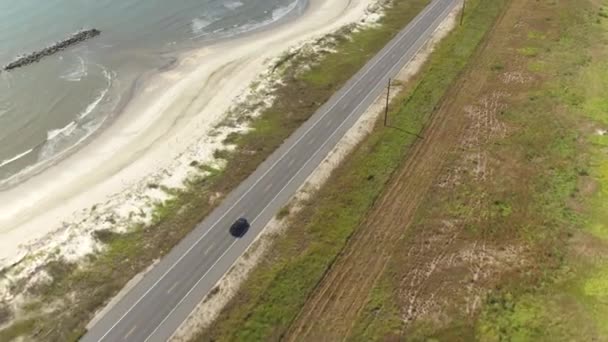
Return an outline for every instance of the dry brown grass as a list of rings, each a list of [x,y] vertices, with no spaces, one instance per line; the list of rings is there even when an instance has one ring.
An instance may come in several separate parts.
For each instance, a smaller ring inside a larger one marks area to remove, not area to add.
[[[288,332],[287,340],[316,341],[387,339],[422,339],[430,336],[447,340],[465,340],[491,338],[485,335],[488,322],[479,323],[480,313],[495,304],[501,307],[500,316],[513,309],[511,294],[534,289],[550,282],[563,265],[566,244],[572,234],[571,207],[584,212],[585,202],[580,199],[593,194],[598,189],[592,180],[575,170],[585,159],[585,153],[577,154],[584,142],[574,139],[583,122],[552,96],[537,91],[551,88],[554,75],[530,70],[530,59],[539,58],[550,52],[546,42],[557,42],[569,19],[562,12],[575,5],[573,1],[559,2],[512,0],[464,73],[447,94],[441,106],[434,112],[432,121],[422,134],[426,138],[417,143],[374,207],[309,299]],[[577,235],[572,244],[578,253],[595,257],[606,248],[604,243],[585,235]],[[544,323],[539,317],[539,322],[529,322],[525,329]]]

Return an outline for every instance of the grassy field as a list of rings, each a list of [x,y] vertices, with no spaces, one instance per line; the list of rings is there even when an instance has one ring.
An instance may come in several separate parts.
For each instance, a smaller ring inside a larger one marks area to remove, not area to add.
[[[9,341],[20,336],[30,340],[57,341],[73,341],[84,333],[85,325],[92,317],[93,313],[111,298],[133,277],[165,254],[216,206],[220,200],[244,179],[298,127],[378,51],[427,4],[430,0],[396,0],[386,16],[378,26],[361,30],[346,39],[343,33],[334,34],[333,54],[309,54],[289,56],[291,60],[288,68],[282,68],[280,77],[284,83],[272,93],[279,100],[252,123],[253,130],[241,135],[231,135],[228,142],[237,146],[234,152],[218,151],[219,155],[226,158],[226,168],[219,170],[193,161],[192,165],[204,171],[211,171],[211,175],[193,180],[184,191],[175,191],[176,198],[156,208],[153,225],[149,227],[134,226],[128,233],[120,234],[101,232],[95,236],[106,245],[106,250],[98,255],[91,255],[83,265],[68,264],[61,259],[46,267],[53,280],[25,291],[31,300],[13,323],[0,331],[0,341]],[[16,283],[13,289],[14,293],[23,293],[25,283]],[[301,72],[301,66],[306,64],[313,65],[311,70]],[[6,313],[4,317],[10,317],[13,313]],[[1,304],[0,309],[7,311]]]
[[[397,169],[415,141],[415,136],[402,132],[420,132],[449,87],[465,66],[503,5],[502,1],[470,1],[465,24],[450,35],[433,55],[425,67],[420,78],[393,102],[393,110],[390,114],[391,124],[404,130],[387,129],[379,125],[374,131],[332,175],[326,186],[292,220],[298,224],[291,225],[286,234],[275,242],[273,249],[253,272],[240,291],[212,327],[200,333],[196,340],[275,340],[284,335],[310,295],[363,220],[367,211],[372,207],[393,173]]]
[[[320,193],[293,220],[299,224],[291,226],[211,328],[201,333],[197,340],[309,340],[516,341],[608,341],[608,118],[608,19],[607,3],[595,0],[519,0],[497,1],[469,1],[465,26],[454,32],[433,55],[414,87],[395,102],[400,108],[391,114],[397,126],[421,132],[425,139],[414,142],[412,137],[378,127],[336,171]]]
[[[464,114],[471,120],[459,147],[452,152],[437,181],[417,212],[414,223],[405,233],[397,249],[415,253],[395,253],[357,321],[351,336],[356,340],[381,340],[391,336],[407,336],[408,340],[467,341],[608,341],[608,299],[606,213],[606,138],[603,132],[607,124],[608,114],[604,95],[608,89],[606,63],[608,28],[601,3],[594,1],[525,1],[513,0],[477,57],[471,61],[471,71],[462,77],[470,84],[481,84],[478,88],[470,87],[449,108],[453,115]],[[415,248],[431,241],[433,248]]]

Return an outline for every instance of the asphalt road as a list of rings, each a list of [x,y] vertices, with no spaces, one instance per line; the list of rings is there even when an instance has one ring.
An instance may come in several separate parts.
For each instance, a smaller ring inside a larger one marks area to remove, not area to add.
[[[92,328],[81,341],[166,341],[196,306],[253,241],[267,223],[290,198],[360,116],[383,91],[389,77],[393,77],[404,65],[410,61],[453,7],[457,4],[459,0],[434,0],[405,28],[353,77],[279,148],[216,209],[183,240],[109,311]],[[243,238],[237,239],[229,235],[228,228],[238,217],[246,217],[251,223],[251,228]]]

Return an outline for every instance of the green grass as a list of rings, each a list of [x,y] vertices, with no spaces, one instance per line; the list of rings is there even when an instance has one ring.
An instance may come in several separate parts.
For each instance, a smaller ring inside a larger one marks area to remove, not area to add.
[[[608,55],[608,51],[604,51],[590,62],[576,80],[577,86],[581,87],[582,99],[580,106],[580,111],[596,123],[599,128],[606,129],[608,124],[608,103],[604,94],[608,88],[608,64],[604,59]],[[605,151],[608,146],[608,135],[591,134],[588,139],[593,147],[591,175],[598,183],[599,188],[591,201],[591,212],[587,222],[587,229],[596,236],[604,240],[608,240],[608,159],[605,155]],[[605,44],[608,40],[608,22],[595,26],[596,35],[593,35],[594,42]],[[597,31],[603,32],[597,35]]]
[[[533,40],[542,40],[546,39],[546,35],[544,33],[537,31],[533,31],[535,30],[528,32],[528,36],[527,34],[528,39]]]
[[[588,332],[585,326],[575,324],[571,316],[582,314],[575,306],[569,305],[568,298],[560,296],[550,296],[544,297],[537,294],[520,296],[516,302],[509,294],[500,297],[489,298],[479,324],[476,331],[476,340],[483,341],[500,341],[504,340],[517,341],[565,341],[578,340]],[[563,312],[566,306],[571,312]]]
[[[30,333],[34,330],[35,326],[35,319],[25,319],[13,324],[9,327],[0,331],[0,341],[10,341],[14,340],[19,337]]]
[[[539,288],[517,293],[513,295],[506,290],[495,293],[486,300],[486,304],[476,327],[476,340],[485,341],[511,340],[516,341],[576,341],[605,340],[608,335],[608,328],[605,323],[605,319],[608,315],[608,265],[600,267],[580,262],[575,264],[570,261],[566,266],[560,269],[558,273],[552,273],[554,281]]]
[[[494,71],[498,72],[504,70],[504,65],[502,63],[498,62],[495,63],[491,65],[491,70]]]
[[[0,302],[0,325],[4,325],[5,324],[11,319],[13,314],[12,311],[6,303]]]
[[[204,177],[197,177],[187,184],[187,190],[162,189],[174,195],[175,199],[157,205],[154,209],[152,227],[133,226],[126,234],[115,235],[101,234],[101,239],[106,239],[106,249],[101,253],[89,257],[87,263],[77,269],[59,275],[38,294],[43,303],[59,303],[48,312],[38,311],[34,326],[28,321],[18,321],[0,332],[27,336],[31,338],[34,331],[39,332],[45,341],[73,341],[83,334],[86,323],[91,319],[94,312],[120,290],[130,279],[143,270],[156,259],[162,257],[203,219],[225,196],[250,174],[294,131],[305,121],[371,57],[427,4],[429,0],[397,0],[380,26],[363,30],[353,36],[354,41],[348,40],[337,33],[336,55],[294,55],[291,66],[281,67],[282,84],[274,93],[278,101],[251,123],[252,130],[243,134],[229,136],[227,143],[236,144],[234,152],[219,150],[214,155],[226,159],[226,166],[222,171],[192,161],[191,166],[211,174]],[[312,63],[316,66],[311,70],[302,74],[297,71],[301,65]],[[244,118],[234,118],[226,121],[227,125],[248,119]],[[74,294],[69,299],[66,294]],[[361,50],[354,49],[357,44]]]
[[[300,309],[306,298],[345,244],[379,194],[393,172],[398,166],[414,140],[414,136],[395,129],[383,129],[378,127],[332,175],[326,186],[315,196],[314,205],[305,207],[295,220],[298,224],[289,228],[288,233],[275,243],[270,262],[265,262],[256,269],[245,283],[241,292],[228,306],[214,325],[199,335],[198,340],[237,340],[241,341],[274,340],[283,333]],[[394,110],[390,114],[392,124],[409,132],[420,132],[424,123],[450,85],[465,66],[469,58],[498,13],[503,3],[499,1],[472,1],[465,25],[459,28],[446,39],[432,56],[424,71],[423,76],[409,92],[400,95],[393,105]],[[317,75],[311,78],[320,85],[324,80],[323,76]],[[366,34],[362,39],[370,40]]]
[[[276,218],[280,220],[286,217],[290,214],[290,208],[287,206],[283,206],[279,211],[276,216]]]
[[[608,268],[603,268],[591,276],[584,282],[583,289],[585,295],[596,298],[598,302],[607,302],[608,298]]]
[[[396,301],[392,300],[393,296],[393,292],[396,286],[389,277],[383,277],[379,284],[371,291],[363,316],[374,317],[374,320],[364,320],[360,323],[354,326],[354,330],[348,340],[365,342],[372,341],[378,336],[385,336],[389,335],[393,332],[401,330],[403,323],[400,317],[400,309]],[[381,321],[383,324],[372,324],[373,321]]]
[[[554,248],[561,258],[560,265],[556,270],[546,270],[540,284],[524,286],[508,299],[509,305],[497,306],[491,302],[486,306],[477,325],[477,340],[494,341],[507,339],[515,341],[563,341],[608,340],[608,276],[606,259],[568,254],[564,242]],[[588,143],[580,144],[581,132],[576,125],[569,126],[567,120],[556,126],[552,135],[557,137],[544,154],[558,161],[544,178],[536,180],[538,201],[550,225],[543,230],[536,227],[528,232],[543,240],[550,234],[559,234],[564,226],[578,227],[600,239],[608,240],[608,231],[605,225],[608,219],[607,193],[608,183],[608,161],[603,150],[606,140],[586,130]],[[559,43],[548,56],[543,57],[543,72],[552,76],[545,88],[543,106],[533,108],[533,112],[540,113],[548,108],[561,108],[566,110],[569,120],[581,122],[590,119],[601,126],[608,123],[608,109],[603,95],[608,89],[608,69],[604,60],[608,53],[605,47],[600,54],[595,48],[594,57],[590,55],[599,42],[605,42],[608,37],[607,27],[586,19],[590,10],[590,5],[577,3],[576,7],[571,3],[561,8],[562,31]],[[599,184],[600,189],[589,198],[578,198],[585,206],[585,212],[576,214],[566,208],[566,199],[576,193],[577,178],[589,175]],[[506,296],[504,290],[495,294],[500,297]],[[555,232],[546,229],[553,228]]]
[[[608,160],[602,157],[601,153],[598,153],[594,159],[596,166],[593,170],[593,174],[598,181],[599,189],[591,201],[591,216],[588,220],[587,229],[594,235],[604,240],[608,240]]]
[[[526,48],[522,48],[518,49],[518,52],[522,55],[528,57],[534,57],[538,56],[539,52],[539,49],[534,47],[524,47]]]
[[[543,82],[525,95],[526,101],[520,100],[502,112],[501,118],[513,127],[509,135],[489,149],[499,156],[516,156],[525,162],[521,169],[527,172],[527,178],[517,179],[518,184],[525,187],[524,195],[533,199],[532,203],[525,197],[491,199],[491,220],[486,229],[466,228],[476,241],[490,239],[516,241],[520,245],[536,252],[533,266],[522,274],[508,274],[487,296],[479,316],[462,318],[462,308],[450,311],[438,321],[423,318],[407,328],[407,340],[418,341],[573,341],[608,340],[608,260],[602,247],[606,243],[595,241],[588,233],[601,240],[608,240],[608,159],[605,155],[608,139],[580,128],[591,120],[604,129],[608,123],[608,111],[603,96],[608,90],[608,69],[605,62],[608,51],[604,46],[601,54],[596,51],[608,42],[608,25],[587,19],[595,13],[588,2],[562,1],[550,3],[559,11],[559,39],[549,39],[540,32],[528,33],[524,48],[515,50],[517,54],[527,57],[525,68],[544,78]],[[384,303],[370,301],[355,327],[370,340],[381,340],[390,334],[390,326],[394,316],[375,316],[374,308],[384,305],[395,305],[394,287],[377,286],[373,292],[384,291]],[[481,214],[467,206],[466,200],[447,203],[443,202],[429,202],[434,209],[422,212],[420,216],[441,212],[443,217],[472,218]],[[598,255],[590,256],[576,254],[567,237],[580,233],[594,243],[589,249]],[[579,195],[579,178],[591,176],[599,185],[599,190],[592,194]],[[496,175],[489,189],[482,190],[501,194],[507,182]],[[457,187],[462,199],[480,190],[475,184]],[[570,199],[579,202],[584,209],[577,212],[568,207]],[[514,216],[527,212],[524,222]],[[458,298],[449,298],[450,302],[458,303]],[[391,274],[381,277],[385,283]],[[510,163],[501,167],[518,167]],[[500,68],[489,68],[494,72],[504,69]]]
[[[394,26],[385,23],[382,27],[365,30],[355,35],[354,39],[350,40],[344,39],[339,40],[340,48],[340,53],[328,55],[324,60],[322,64],[315,66],[311,72],[305,74],[303,79],[316,87],[322,87],[330,85],[335,82],[335,75],[344,72],[348,73],[351,65],[361,65],[368,60],[374,55],[374,51],[380,50],[385,44],[385,39],[378,39],[378,36],[387,34],[392,35]]]

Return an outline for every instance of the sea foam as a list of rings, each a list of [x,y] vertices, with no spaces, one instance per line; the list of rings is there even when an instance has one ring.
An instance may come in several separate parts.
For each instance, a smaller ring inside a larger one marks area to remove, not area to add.
[[[32,148],[11,158],[4,160],[0,161],[0,168],[11,163],[12,163],[33,152],[33,148]]]

